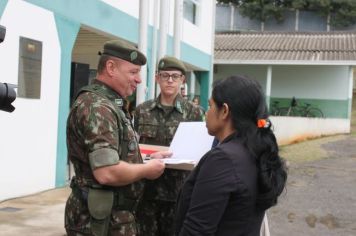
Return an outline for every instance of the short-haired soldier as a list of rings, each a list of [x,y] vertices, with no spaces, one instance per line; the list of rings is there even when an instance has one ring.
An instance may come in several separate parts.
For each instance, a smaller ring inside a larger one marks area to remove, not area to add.
[[[185,121],[202,121],[204,115],[199,107],[186,99],[184,99],[180,93],[181,86],[185,81],[186,67],[181,61],[174,57],[166,56],[159,61],[158,66],[158,70],[155,78],[161,90],[160,95],[155,99],[143,103],[136,108],[134,125],[140,136],[140,143],[147,144],[169,146],[180,122]],[[176,201],[178,193],[185,179],[191,171],[166,169],[163,175],[154,181],[147,181],[143,198],[138,211],[138,220],[142,235],[148,236],[167,235],[174,235],[174,221]]]

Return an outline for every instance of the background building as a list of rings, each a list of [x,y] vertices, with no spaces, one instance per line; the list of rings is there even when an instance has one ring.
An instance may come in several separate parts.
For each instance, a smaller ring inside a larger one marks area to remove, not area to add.
[[[163,55],[173,55],[183,60],[189,69],[188,84],[189,96],[200,95],[205,107],[212,79],[212,61],[215,15],[215,1],[184,0],[140,0],[93,0],[89,1],[85,0],[0,0],[0,24],[7,28],[5,40],[0,46],[1,81],[18,85],[18,97],[14,103],[16,110],[12,113],[1,112],[0,117],[1,130],[0,137],[0,200],[21,196],[52,188],[66,185],[69,175],[65,139],[66,120],[72,99],[78,89],[95,77],[98,54],[106,40],[120,38],[138,46],[147,55],[148,63],[143,69],[143,83],[139,88],[135,98],[140,102],[155,96],[154,79],[156,61]]]
[[[295,110],[301,110],[298,115],[309,116],[303,110],[305,106],[309,104],[323,113],[323,118],[315,117],[278,116],[272,117],[279,144],[285,144],[313,137],[341,133],[350,133],[353,90],[355,83],[354,68],[356,64],[355,44],[356,45],[355,24],[344,27],[331,26],[327,17],[323,17],[312,11],[296,11],[289,10],[285,12],[285,19],[281,22],[277,22],[274,18],[270,18],[263,22],[256,19],[251,19],[242,15],[239,8],[232,4],[218,4],[216,10],[216,28],[214,62],[214,80],[234,74],[243,74],[257,79],[262,85],[265,91],[271,112],[279,108],[289,109],[293,97],[296,97],[300,107]]]

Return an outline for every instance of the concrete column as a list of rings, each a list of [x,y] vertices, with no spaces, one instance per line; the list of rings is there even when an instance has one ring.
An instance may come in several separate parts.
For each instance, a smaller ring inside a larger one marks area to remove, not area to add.
[[[349,85],[348,98],[349,102],[347,103],[349,103],[348,110],[348,118],[350,121],[350,128],[351,126],[351,119],[352,111],[353,89],[353,68],[354,70],[353,66],[349,66]]]
[[[195,88],[196,80],[195,73],[193,72],[190,73],[189,88],[189,95],[188,93],[190,100],[194,98],[195,92]]]
[[[230,30],[233,31],[234,29],[234,16],[235,8],[234,4],[230,3]]]
[[[148,95],[147,99],[151,99],[155,98],[155,89],[156,85],[155,80],[156,67],[157,63],[157,55],[158,31],[157,31],[159,23],[159,14],[160,0],[154,0],[153,3],[154,4],[153,8],[154,10],[153,14],[154,19],[153,26],[153,34],[152,45],[151,62],[151,66],[152,70],[150,72],[150,79],[148,82]]]
[[[148,17],[148,13],[149,11],[148,6],[149,2],[145,0],[140,0],[139,11],[139,42],[138,47],[140,51],[147,55],[147,43]],[[136,93],[136,104],[140,104],[144,102],[146,97],[147,75],[147,66],[145,65],[141,67],[141,78],[142,82],[138,85]]]
[[[169,27],[169,1],[165,0],[161,0],[163,1],[160,1],[160,27],[159,34],[160,32],[159,39],[159,43],[158,60],[165,56],[167,47],[167,35]],[[160,92],[160,90],[159,86],[157,86],[156,91],[156,96],[158,96]]]
[[[272,67],[270,64],[267,69],[267,73],[266,86],[266,99],[267,107],[270,108],[270,102],[271,90],[272,74]]]
[[[297,8],[296,12],[295,27],[295,31],[298,32],[299,30],[299,11]]]
[[[183,0],[175,0],[174,19],[174,56],[179,59],[180,59],[181,41],[182,28],[183,16]]]
[[[58,122],[57,151],[56,166],[56,179],[55,186],[58,187],[66,186],[68,177],[67,164],[66,131],[63,127],[66,127],[66,121],[69,113],[70,107],[70,85],[72,50],[74,46],[78,33],[80,29],[80,24],[76,22],[71,21],[59,15],[55,14],[55,20],[60,44],[61,48],[61,60],[60,77],[59,106],[58,115],[59,113]]]
[[[206,110],[208,106],[208,99],[211,95],[213,82],[214,65],[214,61],[213,54],[211,56],[211,63],[209,72],[207,80],[209,81],[205,82],[201,80],[200,81],[201,91],[200,95],[201,99],[201,104],[205,109]],[[211,52],[214,52],[214,47],[215,47],[214,43],[215,33],[215,20],[212,20],[212,31],[211,38],[212,36],[211,47]],[[212,1],[212,13],[213,11],[212,17],[215,19],[216,15],[216,6],[215,1]],[[205,88],[206,90],[206,95],[205,95],[201,92],[203,91],[202,88]],[[207,86],[206,86],[202,84],[207,83]],[[206,101],[203,101],[203,99],[206,99]]]

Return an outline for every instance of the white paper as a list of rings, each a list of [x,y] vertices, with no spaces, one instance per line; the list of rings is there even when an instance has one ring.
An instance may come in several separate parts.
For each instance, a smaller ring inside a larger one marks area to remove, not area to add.
[[[193,160],[182,159],[172,158],[165,158],[163,159],[156,159],[159,160],[163,161],[166,164],[193,164],[197,163]],[[146,163],[152,159],[144,159],[143,162]]]
[[[181,164],[188,163],[195,164],[195,161],[191,160],[184,159],[174,158],[167,158],[163,159],[160,159],[166,164]]]
[[[173,157],[165,159],[165,163],[169,164],[188,163],[197,163],[203,155],[211,149],[214,137],[209,135],[206,126],[206,122],[181,122],[179,125],[171,143],[169,150],[173,153]],[[169,159],[171,159],[173,163],[169,163]]]

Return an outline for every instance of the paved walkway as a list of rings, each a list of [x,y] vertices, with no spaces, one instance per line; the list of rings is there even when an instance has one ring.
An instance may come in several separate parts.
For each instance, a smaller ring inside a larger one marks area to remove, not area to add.
[[[312,160],[297,163],[292,161],[290,167],[286,192],[282,196],[277,206],[269,210],[268,214],[271,232],[272,236],[338,236],[356,236],[356,137],[348,136],[333,137],[325,138],[323,142],[317,141],[319,145],[311,145],[315,148],[310,148],[307,143],[303,144],[297,149],[302,153],[309,153]],[[297,155],[295,150],[290,150],[289,155]]]
[[[50,190],[37,194],[21,198],[17,198],[0,203],[0,235],[3,236],[60,236],[66,235],[64,228],[64,210],[65,202],[70,192],[70,188],[60,188],[58,189]]]
[[[287,190],[280,199],[279,204],[268,211],[271,236],[278,236],[356,236],[356,136],[342,135],[319,139],[288,146],[281,148],[281,154],[289,160],[290,165]],[[16,236],[20,235],[31,236],[65,236],[64,225],[64,208],[65,202],[70,192],[70,188],[62,188],[48,191],[26,197],[9,200],[0,203],[0,236]]]

